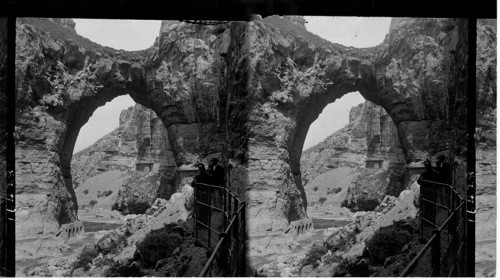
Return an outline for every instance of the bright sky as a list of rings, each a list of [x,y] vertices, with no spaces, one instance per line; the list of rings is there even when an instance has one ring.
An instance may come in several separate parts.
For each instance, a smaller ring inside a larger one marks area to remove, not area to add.
[[[131,51],[145,49],[152,46],[159,33],[161,21],[129,20],[112,20],[74,19],[77,33],[91,40],[104,46]],[[327,40],[347,46],[362,47],[376,46],[382,42],[389,29],[390,18],[328,17],[306,17],[307,22],[306,27],[309,31],[318,35]],[[134,105],[134,101],[127,95],[117,98],[96,110],[93,115],[80,131],[74,150],[75,153],[87,147],[119,126],[119,115],[122,110]],[[350,108],[364,101],[359,93],[350,93],[326,107],[316,121],[311,125],[304,145],[304,149],[319,143],[334,132],[340,129],[348,123],[348,115]]]

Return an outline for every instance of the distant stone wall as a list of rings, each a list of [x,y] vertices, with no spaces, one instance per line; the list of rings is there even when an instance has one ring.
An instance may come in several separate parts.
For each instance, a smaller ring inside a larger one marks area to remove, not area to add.
[[[314,230],[314,228],[312,218],[307,218],[301,220],[293,221],[290,223],[289,232],[292,236],[298,236]]]
[[[61,225],[60,231],[59,234],[63,239],[67,240],[76,236],[84,233],[84,228],[83,223],[82,221],[79,221],[75,222]]]

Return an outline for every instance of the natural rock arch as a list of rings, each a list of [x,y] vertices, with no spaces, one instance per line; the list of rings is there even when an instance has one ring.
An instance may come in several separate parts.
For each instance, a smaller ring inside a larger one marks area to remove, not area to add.
[[[466,24],[464,20],[444,19],[393,19],[390,31],[383,44],[374,48],[362,49],[349,48],[328,42],[310,33],[298,22],[276,17],[246,23],[234,23],[212,26],[193,25],[177,22],[163,21],[159,38],[152,48],[139,52],[121,52],[104,48],[67,31],[60,25],[37,19],[22,19],[17,31],[16,58],[17,103],[16,126],[16,174],[19,208],[17,212],[18,238],[55,232],[62,212],[68,214],[68,220],[75,219],[70,197],[62,176],[61,160],[67,161],[75,136],[68,132],[68,126],[76,126],[74,132],[87,117],[83,114],[71,122],[70,113],[79,106],[98,106],[97,97],[103,93],[102,101],[112,99],[114,89],[125,90],[136,102],[154,110],[165,125],[177,155],[176,162],[179,166],[193,158],[190,154],[202,156],[221,151],[231,165],[230,185],[245,193],[248,206],[248,230],[251,235],[286,229],[291,220],[305,217],[305,205],[296,180],[301,149],[308,126],[326,104],[348,92],[359,90],[366,99],[382,106],[395,122],[407,162],[413,162],[438,153],[450,153],[462,168],[466,164],[464,143],[456,140],[464,136],[466,85],[458,81],[466,80]],[[194,150],[181,145],[183,127],[198,123],[198,131],[207,138]],[[31,220],[37,222],[26,229]]]
[[[463,130],[452,128],[461,116],[455,115],[456,102],[458,96],[465,97],[465,91],[457,89],[458,77],[464,74],[459,70],[463,61],[464,37],[464,21],[449,19],[393,19],[389,34],[382,45],[365,49],[350,48],[331,43],[307,32],[303,26],[297,25],[278,17],[272,17],[250,23],[248,30],[252,51],[251,66],[254,70],[250,79],[251,91],[254,101],[249,118],[249,184],[248,191],[250,235],[258,235],[270,231],[286,230],[289,222],[306,217],[306,204],[300,176],[300,157],[304,140],[309,126],[325,106],[348,92],[359,91],[365,99],[383,107],[396,124],[406,163],[420,161],[439,152],[450,154],[457,144],[456,138],[452,138],[452,133],[461,134]]]
[[[80,129],[88,120],[95,109],[120,95],[129,94],[136,102],[154,111],[166,127],[174,154],[176,165],[189,164],[198,159],[209,155],[222,153],[226,115],[224,111],[227,92],[224,88],[223,76],[230,72],[224,59],[233,40],[229,24],[210,26],[164,21],[155,45],[145,51],[123,52],[100,46],[76,34],[72,26],[64,26],[56,22],[43,19],[22,19],[18,22],[17,31],[16,57],[20,61],[16,65],[16,79],[19,85],[16,95],[17,106],[16,123],[17,136],[16,151],[18,157],[16,169],[17,175],[19,217],[17,225],[18,239],[28,238],[38,234],[56,233],[59,225],[76,220],[77,201],[73,190],[70,165],[74,145]],[[186,127],[195,134],[195,144],[187,143],[189,139],[184,139]]]

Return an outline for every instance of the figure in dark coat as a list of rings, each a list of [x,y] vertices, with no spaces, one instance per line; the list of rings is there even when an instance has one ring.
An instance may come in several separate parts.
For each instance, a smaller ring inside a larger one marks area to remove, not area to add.
[[[420,176],[417,182],[420,186],[420,193],[421,201],[420,206],[422,217],[429,221],[433,223],[435,220],[434,201],[435,203],[436,197],[437,185],[432,182],[436,182],[437,174],[433,168],[430,160],[425,160],[424,163],[425,170]]]
[[[195,184],[199,183],[206,184],[212,184],[213,182],[213,176],[212,176],[206,171],[205,166],[205,165],[201,163],[199,164],[198,165],[198,172],[196,176],[194,177],[192,185]]]
[[[224,169],[222,166],[218,165],[218,161],[220,161],[216,158],[212,158],[209,165],[208,169],[208,173],[213,177],[213,183],[218,186],[225,186],[225,174]]]
[[[437,181],[442,183],[449,184],[451,183],[451,165],[446,162],[445,163],[446,158],[444,155],[440,155],[437,157],[438,161],[436,163],[436,165]]]
[[[204,184],[212,184],[213,179],[211,175],[207,173],[204,164],[200,163],[198,166],[198,172],[195,176],[191,185],[194,189],[194,195],[197,202],[200,202],[204,204],[195,205],[195,213],[198,220],[203,223],[207,224],[210,213],[210,209],[204,205],[209,205],[210,201],[210,188]]]

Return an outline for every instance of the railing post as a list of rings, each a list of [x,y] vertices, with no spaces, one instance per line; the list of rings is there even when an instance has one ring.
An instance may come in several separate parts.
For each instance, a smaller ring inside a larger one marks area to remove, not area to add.
[[[198,198],[197,186],[196,184],[192,184],[194,185],[194,210],[193,208],[194,214],[194,219],[195,227],[194,231],[195,237],[195,241],[198,241],[198,218],[199,218],[197,214],[198,208],[198,202],[197,198]]]
[[[424,208],[425,208],[423,203],[424,201],[422,199],[422,192],[424,189],[421,185],[420,187],[419,203],[420,207],[420,235],[422,236],[424,235],[423,228],[423,219],[422,219],[425,212]]]
[[[437,201],[437,189],[434,183],[433,185],[433,200],[432,198],[433,204],[433,209],[432,218],[431,220],[434,226],[438,226],[436,224],[437,206],[436,199]]]
[[[229,221],[231,220],[232,216],[232,193],[226,190],[227,194],[228,194],[227,197],[227,204],[228,202],[227,209],[227,216]]]
[[[222,215],[223,221],[222,220],[222,225],[223,231],[225,231],[227,227],[228,223],[227,206],[227,189],[225,188],[222,189],[222,194],[223,198],[222,199],[224,202],[223,208],[224,212]]]
[[[208,185],[208,194],[209,192],[208,199],[208,206],[209,204],[208,211],[208,224],[207,222],[208,228],[208,240],[207,244],[209,251],[211,248],[210,249],[211,239],[211,225],[212,207],[212,190],[210,185]]]
[[[235,224],[238,225],[239,225],[238,212],[239,205],[237,196],[233,196],[234,201],[233,203],[234,211],[233,213],[237,215],[234,215],[235,219],[236,219]],[[238,233],[238,229],[237,225],[235,228],[233,225],[233,236],[236,240]]]
[[[441,260],[440,245],[441,235],[440,231],[439,231],[435,229],[435,230],[432,231],[433,235],[436,234],[436,238],[433,241],[431,247],[431,265],[432,277],[438,277],[440,276],[441,264]]]
[[[242,231],[240,235],[241,237],[241,251],[239,255],[240,259],[240,276],[246,276],[248,275],[244,275],[246,271],[246,205],[244,201],[241,213],[242,217]]]

